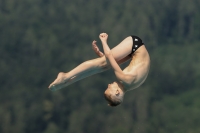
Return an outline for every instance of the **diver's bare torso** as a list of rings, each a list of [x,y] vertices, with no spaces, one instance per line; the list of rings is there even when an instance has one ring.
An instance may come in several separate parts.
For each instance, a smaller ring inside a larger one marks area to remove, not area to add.
[[[145,80],[147,78],[150,66],[150,58],[148,52],[145,47],[145,45],[142,45],[141,47],[137,49],[137,51],[132,54],[132,58],[130,63],[123,71],[123,73],[129,75],[133,75],[135,77],[133,81],[131,83],[127,84],[128,83],[123,83],[123,84],[125,91],[128,91],[136,88],[140,86]]]
[[[107,37],[105,40],[101,37],[102,41],[103,48],[105,48],[104,53],[101,52],[96,45],[96,41],[93,41],[93,48],[95,52],[100,58],[98,58],[86,61],[82,63],[70,71],[66,73],[60,72],[55,80],[49,85],[49,89],[53,91],[55,91],[65,87],[75,82],[87,77],[106,70],[111,67],[112,67],[117,78],[122,84],[123,88],[124,86],[124,91],[126,91],[137,88],[138,87],[144,82],[148,74],[150,66],[150,58],[148,53],[145,47],[145,45],[141,45],[134,53],[133,51],[132,58],[129,53],[130,53],[133,46],[133,39],[132,37],[127,37],[119,44],[111,50],[108,46],[107,41]],[[119,68],[119,64],[124,63],[124,62],[129,60],[131,58],[131,60],[129,65],[122,71],[120,67]],[[106,35],[104,32],[102,36]],[[137,45],[134,45],[135,46],[137,47]],[[110,54],[107,53],[112,53]]]

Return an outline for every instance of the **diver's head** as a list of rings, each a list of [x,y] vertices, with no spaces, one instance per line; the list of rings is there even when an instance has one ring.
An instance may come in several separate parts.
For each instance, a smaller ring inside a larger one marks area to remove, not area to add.
[[[116,106],[122,103],[123,101],[124,93],[122,84],[118,82],[113,82],[113,83],[108,85],[108,87],[105,92],[104,94],[105,98],[108,102],[108,105],[112,106]]]

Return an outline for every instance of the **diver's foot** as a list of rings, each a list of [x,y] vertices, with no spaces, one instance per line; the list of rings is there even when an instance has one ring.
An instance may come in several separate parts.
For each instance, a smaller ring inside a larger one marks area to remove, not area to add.
[[[97,55],[97,56],[101,57],[105,55],[99,50],[99,49],[97,45],[95,39],[92,43],[92,47],[94,51]]]
[[[67,73],[60,72],[54,82],[52,82],[48,88],[52,91],[55,91],[61,89],[65,87],[68,80],[67,75]]]

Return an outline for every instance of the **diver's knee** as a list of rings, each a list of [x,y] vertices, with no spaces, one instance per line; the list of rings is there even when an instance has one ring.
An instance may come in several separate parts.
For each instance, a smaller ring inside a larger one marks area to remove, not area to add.
[[[104,69],[108,69],[109,67],[109,66],[106,60],[105,55],[104,57],[100,57],[100,61],[98,65],[100,68]]]
[[[105,69],[109,68],[108,64],[105,57],[99,57],[99,58],[91,60],[86,61],[84,62],[84,66],[86,66],[96,68]]]

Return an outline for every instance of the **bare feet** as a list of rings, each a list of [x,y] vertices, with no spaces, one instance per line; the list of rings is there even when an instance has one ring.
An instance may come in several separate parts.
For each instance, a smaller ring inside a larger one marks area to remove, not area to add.
[[[60,72],[54,82],[52,82],[48,88],[52,91],[55,91],[61,89],[74,82],[76,78],[76,76],[74,76],[70,78],[67,76],[67,73]],[[100,57],[104,56],[105,55],[101,52],[96,44],[96,41],[93,41],[92,43],[92,47],[95,53]]]
[[[60,72],[54,82],[52,82],[48,88],[52,91],[55,91],[65,87],[67,84],[66,84],[68,81],[68,77],[67,79],[66,73]]]
[[[92,43],[92,47],[94,51],[97,55],[97,56],[101,57],[105,55],[101,52],[96,44],[96,43],[95,39]]]

